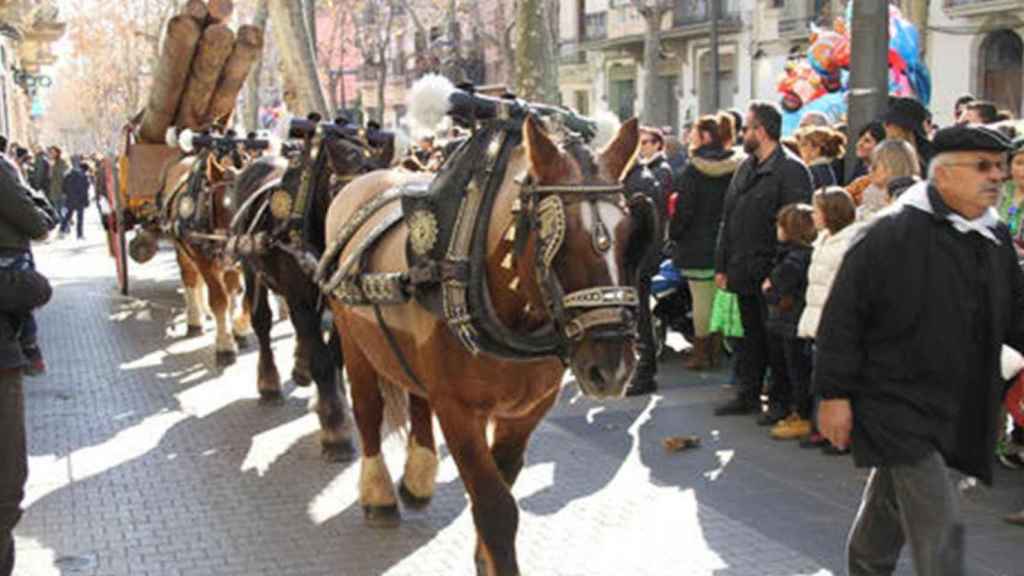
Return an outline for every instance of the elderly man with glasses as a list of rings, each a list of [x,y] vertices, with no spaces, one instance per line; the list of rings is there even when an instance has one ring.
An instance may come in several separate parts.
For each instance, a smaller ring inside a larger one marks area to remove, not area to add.
[[[1003,391],[999,360],[1001,345],[1024,346],[1024,280],[1007,226],[1001,223],[993,207],[999,202],[1010,144],[999,132],[980,126],[957,126],[937,131],[927,180],[908,189],[890,210],[875,220],[851,243],[824,309],[816,341],[815,386],[824,399],[819,408],[819,430],[839,449],[851,445],[856,465],[873,468],[848,540],[848,566],[850,576],[893,574],[903,544],[909,543],[917,575],[964,575],[964,532],[958,492],[948,476],[950,467],[990,484],[999,404]]]

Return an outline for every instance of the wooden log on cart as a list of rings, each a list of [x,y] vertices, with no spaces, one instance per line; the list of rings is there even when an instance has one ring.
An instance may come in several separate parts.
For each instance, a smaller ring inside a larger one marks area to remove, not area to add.
[[[156,70],[148,101],[143,113],[140,132],[140,141],[152,143],[161,143],[165,141],[166,131],[175,121],[179,105],[202,32],[200,22],[189,16],[178,15],[171,18],[168,24],[165,42]]]
[[[233,0],[209,0],[208,7],[208,15],[210,23],[226,23],[232,16],[234,9],[234,4]]]
[[[205,23],[209,13],[206,2],[203,0],[189,0],[182,11],[182,14],[193,18],[200,23]]]
[[[247,25],[239,28],[236,41],[233,50],[226,63],[204,119],[206,123],[214,122],[226,126],[229,122],[236,105],[239,94],[245,82],[253,67],[260,57],[264,46],[264,30],[257,26]]]
[[[225,64],[232,51],[235,37],[234,33],[226,24],[215,24],[206,28],[199,43],[187,82],[187,87],[182,95],[175,124],[179,131],[188,128],[195,130],[201,127]]]

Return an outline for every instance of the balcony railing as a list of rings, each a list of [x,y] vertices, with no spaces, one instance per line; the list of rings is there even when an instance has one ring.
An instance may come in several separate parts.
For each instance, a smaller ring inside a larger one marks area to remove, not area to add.
[[[943,0],[943,6],[946,11],[957,13],[968,14],[983,13],[998,10],[1003,10],[1020,6],[1019,0]]]
[[[586,52],[582,50],[577,42],[573,41],[559,43],[559,64],[564,65],[577,65],[586,63]]]
[[[710,21],[711,11],[710,0],[677,0],[673,12],[673,27],[682,27],[706,23]],[[719,0],[719,20],[735,22],[739,20],[740,12],[740,0]]]
[[[585,14],[584,19],[583,41],[591,41],[605,39],[607,36],[607,12]]]

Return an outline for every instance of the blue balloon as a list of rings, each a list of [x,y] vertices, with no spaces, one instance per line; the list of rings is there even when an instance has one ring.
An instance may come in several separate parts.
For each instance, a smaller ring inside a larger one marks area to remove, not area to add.
[[[796,112],[783,112],[782,134],[787,137],[797,130],[800,120],[805,113],[811,111],[816,111],[824,113],[832,124],[839,122],[847,112],[846,90],[833,93],[827,93],[806,104]]]

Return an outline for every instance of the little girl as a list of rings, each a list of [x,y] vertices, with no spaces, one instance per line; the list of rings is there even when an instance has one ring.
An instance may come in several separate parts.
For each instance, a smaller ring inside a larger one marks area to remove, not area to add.
[[[808,274],[808,282],[805,301],[806,305],[799,322],[797,333],[800,338],[813,342],[825,303],[850,241],[861,226],[853,225],[856,215],[856,209],[853,199],[843,188],[830,187],[819,191],[813,197],[813,217],[819,235],[815,243]],[[822,436],[812,429],[811,434],[801,442],[801,447],[819,447],[831,453],[838,451]]]
[[[805,296],[813,243],[817,235],[811,206],[806,204],[790,204],[781,209],[777,218],[777,237],[780,244],[774,267],[762,287],[768,307],[766,327],[770,337],[781,339],[786,362],[787,374],[792,387],[792,410],[791,415],[771,428],[771,437],[778,439],[794,439],[808,436],[811,431],[811,412],[812,406],[810,390],[812,361],[809,341],[798,336],[797,327],[805,306]]]

